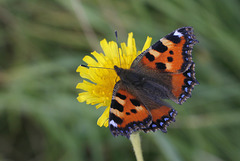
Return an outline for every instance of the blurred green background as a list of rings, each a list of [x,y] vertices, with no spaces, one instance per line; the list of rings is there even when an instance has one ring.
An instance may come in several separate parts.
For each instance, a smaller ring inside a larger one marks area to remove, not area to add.
[[[76,98],[78,92],[75,88],[78,82],[82,81],[75,71],[78,65],[82,63],[82,57],[94,50],[101,51],[99,41],[104,38],[115,41],[114,30],[118,31],[120,43],[127,40],[127,33],[133,32],[140,51],[148,35],[152,37],[154,42],[181,26],[192,26],[200,43],[195,46],[193,52],[193,58],[196,64],[196,76],[201,85],[195,87],[191,99],[182,105],[171,104],[179,111],[175,123],[171,124],[166,135],[160,132],[145,134],[141,133],[143,154],[146,161],[240,161],[240,61],[240,0],[200,0],[196,1],[186,0],[127,0],[50,0],[0,0],[0,161],[134,161],[135,157],[129,140],[123,137],[114,138],[108,128],[101,128],[96,125],[97,120],[105,108],[97,110],[92,106],[77,102]]]

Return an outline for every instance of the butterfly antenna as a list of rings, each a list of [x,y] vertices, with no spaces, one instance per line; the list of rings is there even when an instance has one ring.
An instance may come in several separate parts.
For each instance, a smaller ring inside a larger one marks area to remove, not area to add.
[[[118,46],[118,51],[120,46],[119,44],[118,37],[117,29],[115,32],[116,41]],[[121,57],[119,52],[119,56],[120,68],[121,66]]]
[[[93,68],[106,69],[115,70],[113,68],[109,68],[101,67],[87,66],[87,65],[80,64],[80,66],[88,68]]]

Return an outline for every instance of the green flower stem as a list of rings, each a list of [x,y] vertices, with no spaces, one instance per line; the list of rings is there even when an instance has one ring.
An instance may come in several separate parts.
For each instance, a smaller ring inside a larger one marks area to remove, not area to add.
[[[141,142],[139,132],[135,132],[137,133],[132,133],[130,136],[130,140],[132,144],[135,154],[137,161],[144,161],[143,158],[141,146]]]

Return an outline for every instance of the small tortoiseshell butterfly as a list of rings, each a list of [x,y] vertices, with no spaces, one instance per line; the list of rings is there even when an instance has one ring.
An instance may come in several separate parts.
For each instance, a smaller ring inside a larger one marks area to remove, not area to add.
[[[130,69],[125,69],[115,66],[114,67],[115,70],[120,79],[116,84],[113,91],[111,106],[110,108],[109,123],[110,130],[114,136],[122,135],[129,138],[130,134],[136,131],[143,131],[145,132],[159,130],[167,133],[167,127],[171,121],[175,121],[175,117],[177,113],[170,105],[161,99],[170,99],[179,104],[181,104],[189,98],[194,87],[198,82],[195,77],[195,65],[192,60],[192,56],[191,54],[194,44],[198,42],[193,33],[193,28],[189,27],[184,27],[176,30],[158,41],[145,51],[140,54],[133,62]]]

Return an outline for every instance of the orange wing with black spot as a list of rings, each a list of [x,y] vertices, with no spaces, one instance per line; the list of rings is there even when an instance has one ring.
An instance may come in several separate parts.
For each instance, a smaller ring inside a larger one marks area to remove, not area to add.
[[[134,68],[144,67],[150,69],[155,70],[159,72],[178,73],[181,73],[187,70],[190,66],[192,62],[192,58],[191,54],[193,46],[196,42],[199,42],[195,39],[195,35],[193,35],[193,29],[190,27],[184,27],[179,29],[178,29],[158,41],[148,49],[138,56],[134,61],[131,67]]]
[[[131,67],[133,69],[139,70],[141,72],[146,74],[150,77],[153,77],[156,81],[165,87],[170,91],[169,97],[178,104],[182,104],[185,100],[191,96],[191,92],[194,87],[198,83],[195,77],[195,71],[194,64],[191,53],[193,48],[194,44],[198,42],[195,38],[195,36],[193,33],[193,28],[189,27],[184,27],[176,30],[158,41],[148,49],[138,56],[134,61]]]
[[[152,119],[151,115],[149,111],[138,98],[125,89],[119,84],[120,82],[116,84],[113,92],[113,96],[110,110],[109,119],[109,126],[110,130],[114,136],[118,136],[119,134],[125,136],[129,137],[132,132],[137,131],[141,129],[147,128],[151,123]]]
[[[174,95],[170,98],[176,102],[176,103],[181,104],[186,101],[190,96],[191,98],[191,93],[193,89],[196,84],[199,84],[195,77],[195,64],[192,62],[189,69],[182,73],[176,74],[172,74],[171,77],[171,93]]]
[[[175,121],[175,117],[177,113],[174,109],[161,100],[157,102],[148,99],[148,97],[143,95],[145,93],[137,93],[133,94],[126,89],[119,81],[115,86],[113,93],[113,96],[109,116],[109,126],[110,130],[114,136],[122,135],[129,138],[130,134],[136,131],[142,131],[147,132],[151,131],[160,130],[167,133],[167,126],[171,123],[169,122]],[[134,94],[140,96],[138,99]]]
[[[172,108],[169,107],[165,105],[160,105],[156,108],[150,109],[150,110],[152,117],[152,122],[149,127],[148,127],[142,130],[146,132],[151,131],[161,130],[161,131],[166,133],[167,131],[167,127],[173,120],[173,122],[175,121],[175,117],[177,113],[177,111]]]

